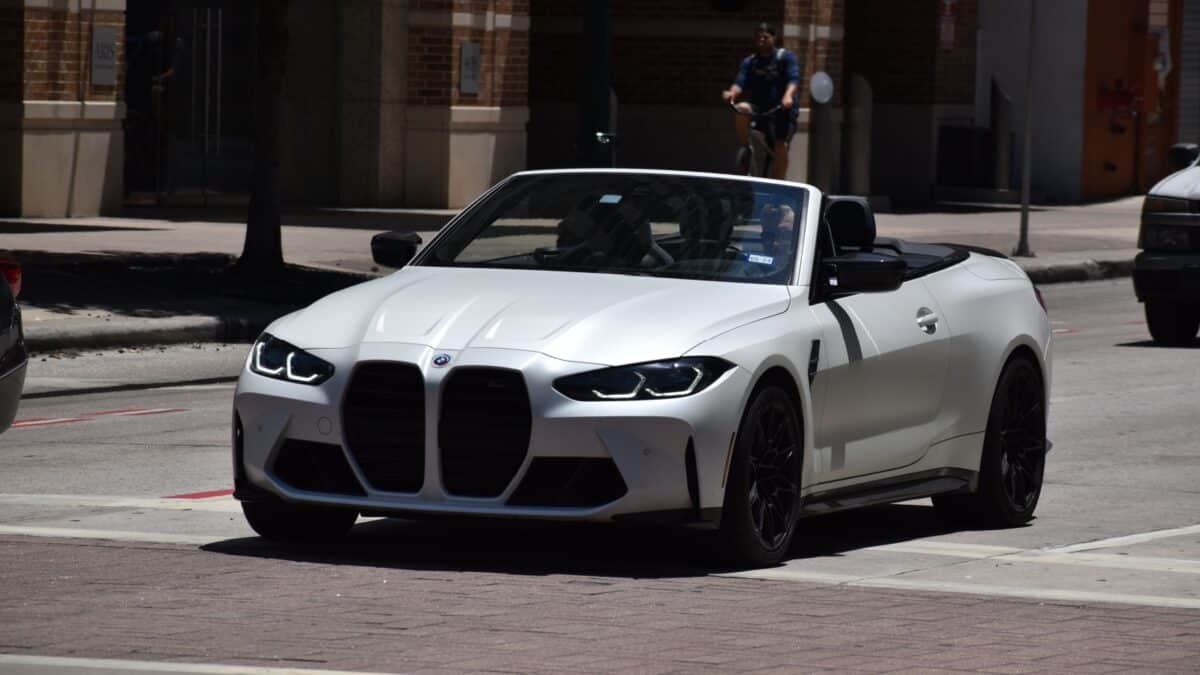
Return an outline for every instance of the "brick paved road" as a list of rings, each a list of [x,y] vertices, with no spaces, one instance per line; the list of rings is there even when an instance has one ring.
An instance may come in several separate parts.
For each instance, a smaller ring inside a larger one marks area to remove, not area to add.
[[[458,537],[490,536],[472,526],[416,524],[417,537],[384,545],[377,539],[352,540],[338,552],[286,551],[251,540],[234,540],[200,549],[163,545],[0,537],[0,650],[7,653],[413,672],[825,672],[1164,672],[1195,673],[1200,662],[1200,611],[1127,606],[1077,605],[979,597],[851,588],[709,576],[668,561],[689,558],[691,541],[623,535],[630,557],[649,555],[650,563],[631,569],[611,547],[618,539],[584,529],[512,530],[508,535],[549,535],[546,545],[486,559],[454,544]],[[556,540],[564,542],[561,555],[544,556]],[[581,563],[571,556],[589,555],[599,562]]]

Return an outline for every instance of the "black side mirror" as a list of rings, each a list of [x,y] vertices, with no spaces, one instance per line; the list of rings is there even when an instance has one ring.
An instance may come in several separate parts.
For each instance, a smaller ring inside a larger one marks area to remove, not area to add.
[[[421,238],[418,234],[410,232],[397,232],[393,231],[375,235],[371,241],[371,249],[373,258],[376,263],[387,267],[400,268],[406,265],[415,255],[422,242]]]
[[[1179,143],[1172,146],[1168,152],[1168,161],[1169,169],[1174,172],[1187,168],[1192,165],[1200,154],[1200,145],[1193,143]]]
[[[822,275],[823,285],[827,293],[833,294],[885,292],[898,289],[902,284],[908,267],[902,259],[873,253],[855,252],[833,257],[825,258],[822,264]]]

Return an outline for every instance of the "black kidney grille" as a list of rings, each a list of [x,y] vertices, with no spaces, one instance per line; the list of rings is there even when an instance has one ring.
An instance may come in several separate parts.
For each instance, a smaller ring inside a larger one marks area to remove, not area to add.
[[[397,363],[366,363],[358,366],[353,375],[342,406],[343,424],[349,450],[371,486],[384,491],[417,492],[422,488],[424,475],[425,415],[424,379],[420,371],[415,365]]]
[[[465,367],[451,371],[444,386],[439,427],[439,441],[443,484],[447,492],[461,496],[494,497],[502,493],[512,480],[525,458],[530,438],[531,412],[528,393],[520,372],[500,369]]]

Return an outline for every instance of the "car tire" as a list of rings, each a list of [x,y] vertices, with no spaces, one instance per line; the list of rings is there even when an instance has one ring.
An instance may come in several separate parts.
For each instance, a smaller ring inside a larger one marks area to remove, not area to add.
[[[1152,337],[1158,343],[1173,346],[1185,346],[1192,343],[1200,329],[1200,306],[1174,302],[1152,301],[1145,303],[1145,314],[1148,327]]]
[[[1019,355],[1010,359],[1002,372],[992,399],[984,440],[977,491],[973,493],[935,496],[933,502],[938,514],[951,522],[961,523],[965,522],[994,527],[1016,527],[1031,520],[1039,500],[1043,482],[1046,450],[1046,416],[1045,391],[1040,370],[1034,360],[1026,356]]]
[[[803,459],[803,433],[797,402],[794,396],[778,384],[765,384],[755,391],[741,420],[726,482],[719,541],[722,557],[732,564],[760,567],[778,564],[787,554],[800,512],[800,483]]]
[[[343,537],[355,523],[358,514],[355,510],[302,506],[279,501],[252,501],[242,503],[243,514],[251,528],[263,538],[274,541],[295,542],[315,542],[333,540]]]

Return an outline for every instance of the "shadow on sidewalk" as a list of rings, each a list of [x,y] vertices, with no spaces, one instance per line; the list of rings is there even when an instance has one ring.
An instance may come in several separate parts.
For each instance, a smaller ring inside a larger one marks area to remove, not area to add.
[[[408,232],[425,232],[439,230],[457,212],[452,210],[414,209],[374,209],[308,208],[283,211],[281,219],[284,226],[344,229],[389,230]],[[120,217],[138,220],[151,220],[175,222],[199,222],[241,224],[246,223],[246,209],[222,207],[125,207]]]
[[[227,317],[249,313],[281,315],[326,295],[364,280],[364,276],[288,265],[281,273],[267,279],[248,279],[233,270],[234,257],[222,254],[157,254],[117,253],[101,255],[15,251],[11,254],[22,263],[24,283],[20,300],[22,306],[64,315],[86,315],[89,310],[130,317],[204,316]]]
[[[398,569],[489,572],[525,575],[565,574],[639,578],[689,577],[742,570],[720,562],[715,533],[601,524],[552,523],[438,518],[425,520],[382,519],[359,523],[345,540],[321,545],[286,545],[255,538],[229,540],[204,546],[202,550],[220,554],[295,561]],[[939,520],[930,506],[890,505],[802,520],[790,550],[789,560],[838,556],[848,551],[923,538],[957,531]]]
[[[120,231],[137,231],[141,232],[154,231],[161,231],[162,228],[136,227],[124,227],[112,225],[79,225],[60,222],[39,222],[4,220],[0,219],[0,234],[49,234],[72,233],[96,233]]]

